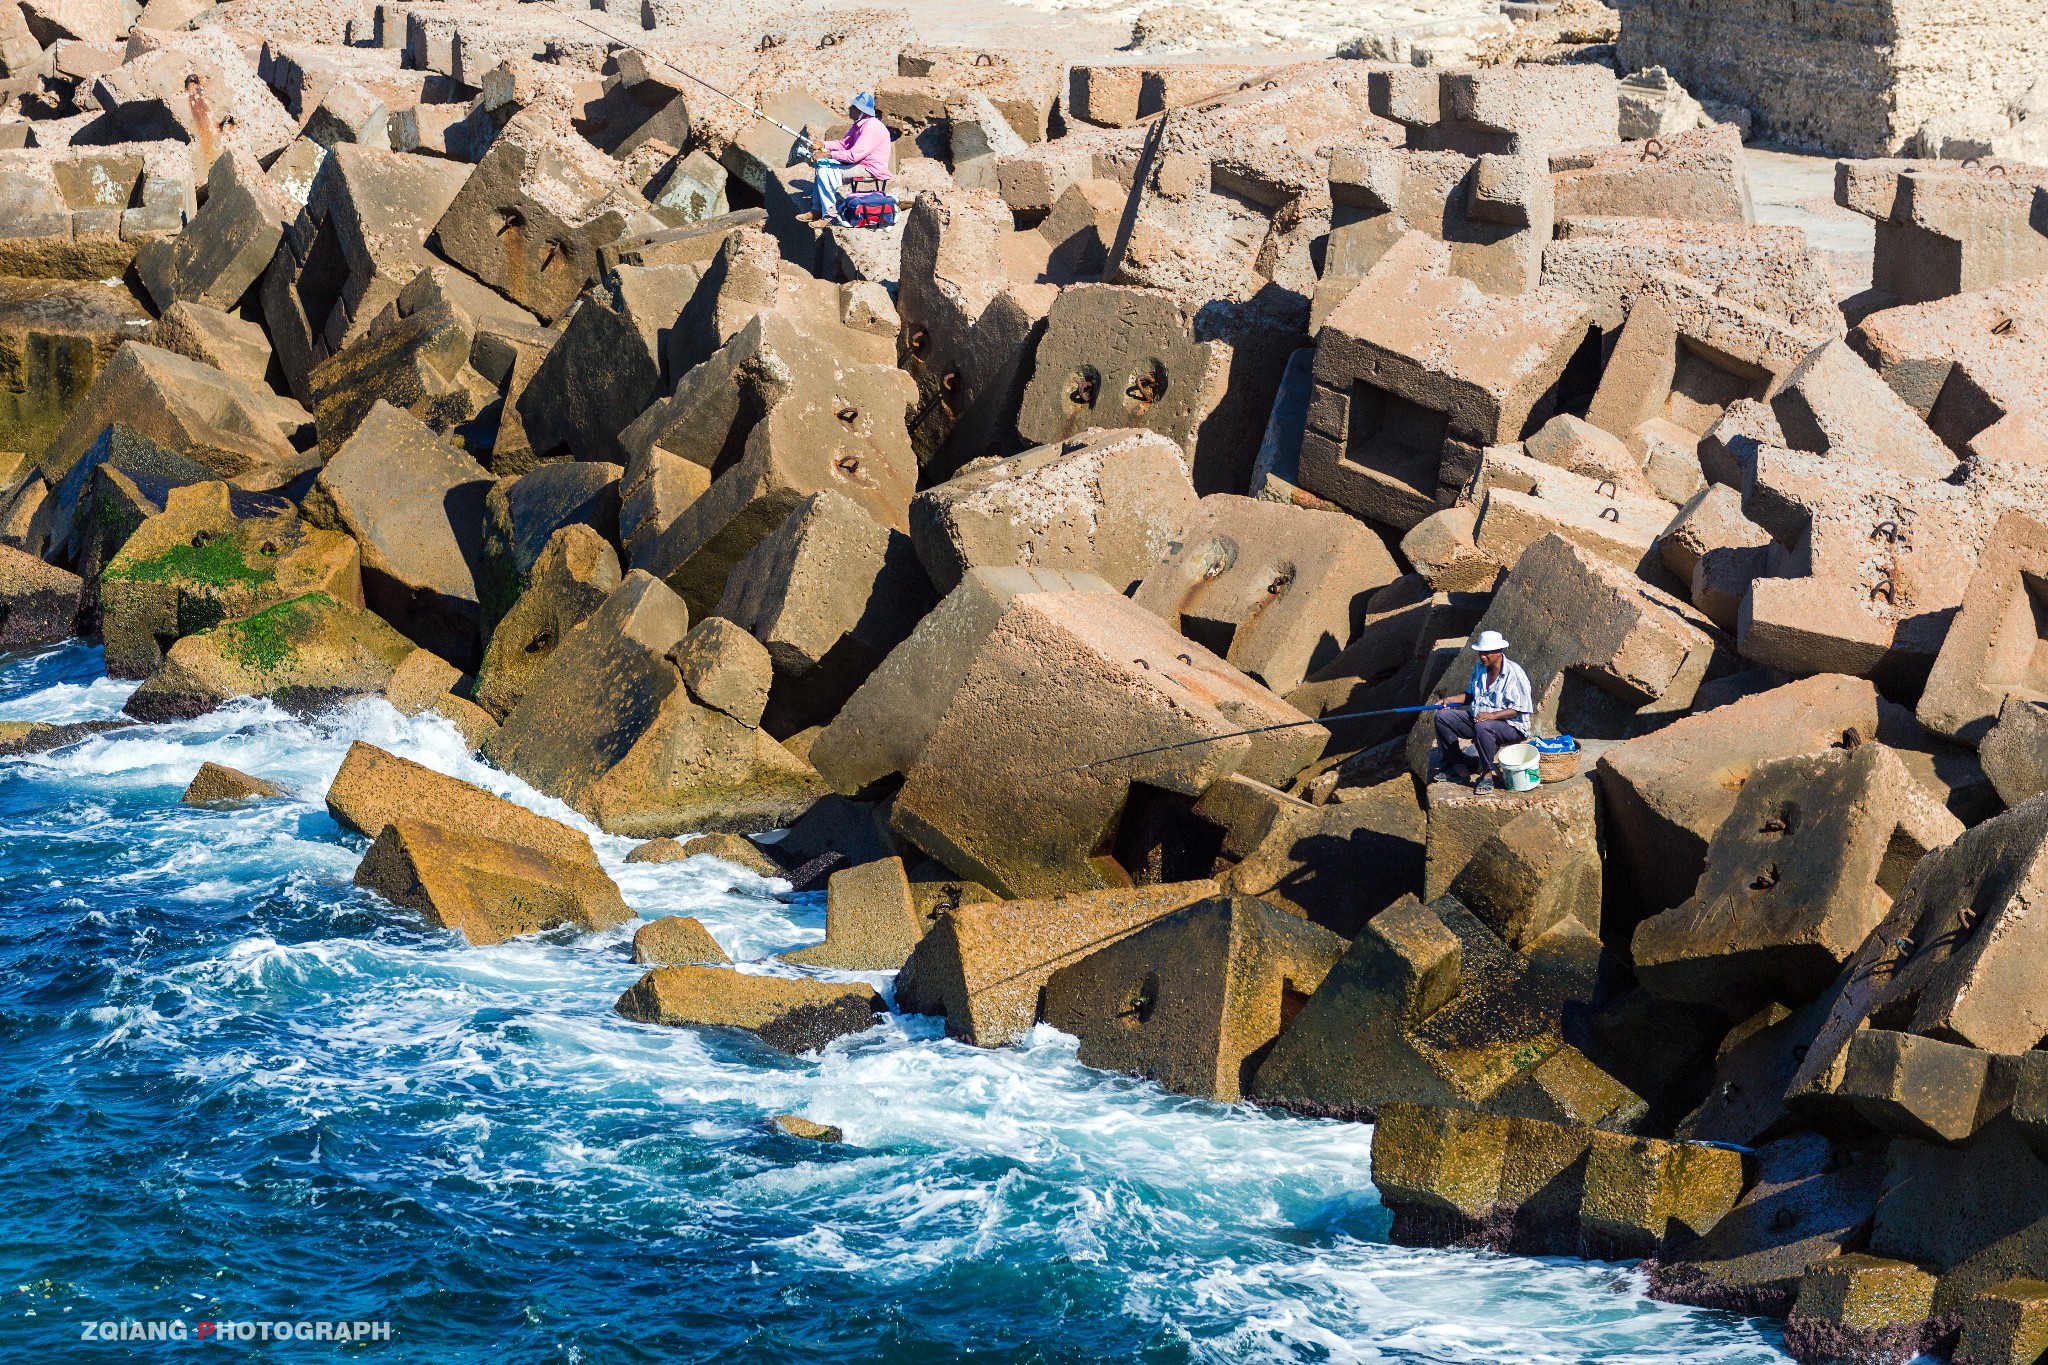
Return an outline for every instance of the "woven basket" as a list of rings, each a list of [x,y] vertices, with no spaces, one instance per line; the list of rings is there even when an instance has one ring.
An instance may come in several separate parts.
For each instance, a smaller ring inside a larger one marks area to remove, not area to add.
[[[1560,782],[1574,777],[1579,772],[1580,752],[1574,751],[1561,753],[1542,753],[1539,758],[1539,772],[1541,781],[1545,783]]]

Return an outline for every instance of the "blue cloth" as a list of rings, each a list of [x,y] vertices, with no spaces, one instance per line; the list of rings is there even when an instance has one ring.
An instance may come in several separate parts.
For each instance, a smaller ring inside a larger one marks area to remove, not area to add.
[[[1469,713],[1475,717],[1492,711],[1509,711],[1518,713],[1502,722],[1513,727],[1521,738],[1528,737],[1533,711],[1533,697],[1531,683],[1525,671],[1511,659],[1504,660],[1499,676],[1489,684],[1484,660],[1475,663],[1467,691]]]
[[[871,117],[875,116],[876,110],[874,98],[871,92],[864,91],[857,94],[850,103],[852,107]]]

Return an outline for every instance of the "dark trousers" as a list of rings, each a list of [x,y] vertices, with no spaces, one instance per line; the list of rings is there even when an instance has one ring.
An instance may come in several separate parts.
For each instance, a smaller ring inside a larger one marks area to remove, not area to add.
[[[1443,766],[1447,768],[1460,765],[1463,761],[1460,739],[1472,739],[1477,750],[1483,771],[1490,774],[1494,770],[1496,753],[1499,747],[1523,742],[1525,736],[1511,723],[1504,720],[1475,721],[1469,712],[1461,706],[1437,711],[1434,720],[1435,739]]]

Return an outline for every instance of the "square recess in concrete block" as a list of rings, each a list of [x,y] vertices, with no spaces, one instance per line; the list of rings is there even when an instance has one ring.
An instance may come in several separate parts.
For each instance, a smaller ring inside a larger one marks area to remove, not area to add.
[[[1409,486],[1423,499],[1434,500],[1439,485],[1443,448],[1449,427],[1449,416],[1360,381],[1354,381],[1349,404],[1347,438],[1341,460],[1384,479]]]

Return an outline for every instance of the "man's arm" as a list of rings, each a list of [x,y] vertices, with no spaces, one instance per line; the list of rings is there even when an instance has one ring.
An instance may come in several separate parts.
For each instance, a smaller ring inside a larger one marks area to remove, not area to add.
[[[823,160],[844,160],[849,158],[853,136],[851,130],[847,138],[815,144],[809,160],[814,165]]]
[[[1507,679],[1503,699],[1509,704],[1503,709],[1490,712],[1475,718],[1479,720],[1510,720],[1524,723],[1532,718],[1533,702],[1530,686],[1524,673],[1518,668]]]

